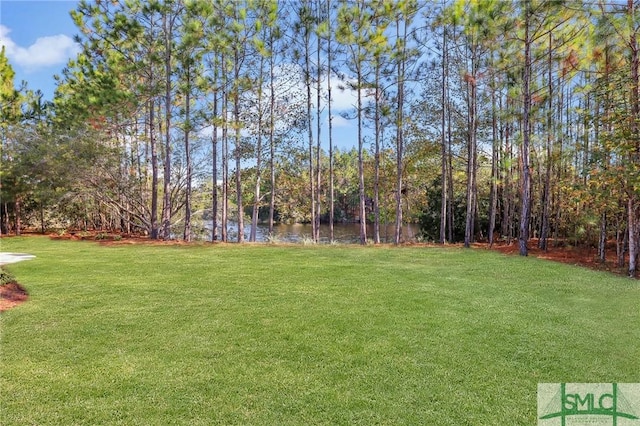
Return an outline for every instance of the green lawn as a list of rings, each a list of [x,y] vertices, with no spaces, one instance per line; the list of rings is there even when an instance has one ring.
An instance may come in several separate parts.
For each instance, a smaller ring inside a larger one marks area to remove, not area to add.
[[[538,382],[640,382],[640,283],[628,279],[533,258],[510,257],[482,250],[338,246],[103,246],[90,242],[66,242],[33,237],[0,239],[0,250],[33,253],[38,258],[7,267],[30,292],[30,301],[0,315],[0,423],[4,425],[208,425],[212,424],[295,425],[315,424],[526,425],[536,424],[536,391]]]

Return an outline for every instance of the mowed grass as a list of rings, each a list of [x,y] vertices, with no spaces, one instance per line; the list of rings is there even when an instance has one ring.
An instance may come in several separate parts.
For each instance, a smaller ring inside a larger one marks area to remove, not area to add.
[[[32,252],[38,258],[8,267],[31,294],[29,302],[0,315],[0,424],[5,425],[222,425],[393,424],[448,425],[530,425],[536,423],[536,389],[539,382],[640,382],[640,284],[629,279],[532,258],[510,257],[487,251],[451,248],[324,246],[103,246],[89,242],[65,242],[33,237],[1,239],[0,251]]]

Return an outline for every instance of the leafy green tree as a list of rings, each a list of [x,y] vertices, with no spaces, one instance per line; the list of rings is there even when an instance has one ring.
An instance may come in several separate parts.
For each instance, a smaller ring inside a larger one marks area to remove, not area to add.
[[[135,140],[135,150],[129,158],[140,158],[140,148],[149,161],[151,169],[150,207],[146,204],[147,192],[146,186],[147,176],[146,162],[134,161],[136,168],[131,168],[124,162],[119,165],[122,171],[137,170],[136,174],[126,176],[138,184],[137,197],[132,199],[133,193],[110,199],[108,203],[115,203],[130,216],[137,217],[153,240],[161,236],[158,220],[159,184],[159,143],[161,132],[159,115],[162,68],[159,56],[163,47],[159,41],[162,27],[158,3],[146,4],[135,0],[124,4],[107,2],[95,3],[81,2],[72,15],[81,32],[77,41],[83,45],[83,52],[76,60],[72,61],[58,87],[56,102],[60,111],[68,111],[61,116],[64,122],[73,120],[73,111],[84,110],[89,114],[79,115],[90,123],[101,123],[95,128],[106,130],[105,122],[110,126],[112,135],[121,134],[115,138],[123,143],[128,139]],[[91,104],[85,108],[86,100]]]
[[[6,188],[6,183],[9,178],[7,164],[10,160],[10,141],[8,133],[11,127],[16,124],[19,120],[20,111],[19,94],[14,85],[15,72],[9,63],[3,46],[0,51],[0,142],[1,146],[0,159],[0,165],[0,192],[2,204],[0,206],[0,235],[3,231],[8,233],[9,225],[9,203],[7,202],[8,188]],[[15,231],[19,232],[18,227]]]

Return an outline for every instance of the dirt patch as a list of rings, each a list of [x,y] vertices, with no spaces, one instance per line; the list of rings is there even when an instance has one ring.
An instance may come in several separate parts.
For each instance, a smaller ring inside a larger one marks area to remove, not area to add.
[[[538,241],[532,238],[528,245],[528,255],[534,257],[562,263],[574,265],[621,275],[627,275],[627,268],[618,266],[616,256],[615,243],[611,242],[607,246],[605,262],[601,262],[598,256],[598,252],[595,247],[583,246],[575,246],[563,244],[554,245],[551,242],[547,250],[542,250],[538,248]],[[498,251],[505,254],[514,255],[519,255],[519,247],[517,241],[510,244],[500,242],[489,248],[488,244],[477,244],[474,246]]]
[[[73,232],[62,234],[49,234],[49,238],[56,240],[87,241],[93,241],[105,245],[134,245],[138,244],[153,245],[185,245],[194,244],[180,240],[165,240],[161,239],[153,240],[144,235],[119,233],[107,233],[95,231],[84,231],[80,232]]]
[[[28,299],[28,294],[25,288],[19,284],[14,282],[0,286],[0,312],[1,312],[16,306],[24,302]]]

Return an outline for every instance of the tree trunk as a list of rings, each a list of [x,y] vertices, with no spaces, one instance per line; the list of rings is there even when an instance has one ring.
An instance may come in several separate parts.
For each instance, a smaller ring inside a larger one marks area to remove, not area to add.
[[[380,136],[382,130],[380,112],[381,93],[380,84],[380,71],[381,65],[378,57],[375,66],[375,100],[374,123],[375,130],[374,131],[375,144],[374,151],[374,198],[373,202],[374,214],[374,244],[380,244],[380,211],[379,207],[380,175]]]
[[[531,183],[529,154],[530,140],[530,119],[531,97],[530,89],[531,69],[531,55],[530,20],[530,0],[525,0],[525,46],[524,66],[523,89],[523,117],[522,130],[523,134],[522,157],[521,209],[520,216],[519,239],[519,251],[521,256],[528,256],[528,249],[529,229],[531,201]]]
[[[313,132],[312,96],[311,68],[310,57],[311,53],[310,48],[310,34],[311,30],[305,26],[304,31],[305,66],[304,72],[305,76],[307,117],[308,161],[309,182],[310,196],[310,207],[312,231],[312,237],[315,242],[316,228],[317,228],[316,217],[315,181],[314,174],[314,155]]]
[[[548,89],[547,122],[546,131],[547,135],[546,142],[546,171],[543,185],[542,204],[542,218],[541,231],[538,245],[540,249],[547,251],[547,241],[549,233],[550,223],[549,217],[550,215],[550,206],[551,182],[553,158],[552,152],[553,140],[553,105],[552,101],[553,97],[552,62],[552,47],[553,35],[551,31],[549,34],[548,59],[547,63],[548,69]]]
[[[235,175],[236,197],[237,219],[237,243],[244,243],[244,219],[241,174],[242,147],[241,140],[240,117],[240,87],[237,85],[240,79],[240,59],[238,50],[236,47],[234,58],[234,74],[236,85],[233,96],[233,113],[235,133]]]
[[[41,233],[43,236],[46,232],[45,219],[45,214],[44,203],[42,202],[40,202],[40,217]]]
[[[403,213],[402,203],[403,187],[403,168],[404,146],[404,90],[405,68],[405,51],[404,46],[399,47],[397,69],[397,98],[396,141],[396,177],[395,206],[396,214],[395,223],[394,242],[396,245],[401,243],[402,237]],[[406,40],[406,24],[404,27],[404,34],[401,34],[400,25],[400,19],[396,19],[396,35],[398,40]]]
[[[258,109],[258,117],[256,153],[256,177],[254,189],[254,200],[252,212],[252,218],[250,236],[250,242],[256,242],[258,222],[259,210],[261,198],[261,182],[262,160],[263,108],[263,93],[262,89],[263,79],[264,57],[260,57],[258,84],[258,97],[257,101]]]
[[[467,152],[468,156],[467,163],[467,178],[465,232],[464,246],[468,248],[474,239],[475,212],[477,193],[477,185],[476,181],[477,175],[477,86],[476,78],[477,76],[476,69],[477,65],[476,52],[476,47],[474,44],[471,48],[471,74],[467,81],[468,89],[468,146]]]
[[[269,163],[270,185],[269,215],[268,233],[272,237],[274,229],[276,190],[275,157],[275,110],[276,106],[275,87],[275,70],[274,55],[270,55],[269,60],[270,102],[269,115]],[[274,33],[272,29],[269,34],[271,47],[274,48]]]
[[[275,104],[276,106],[274,75],[275,73],[273,55],[270,58],[270,118],[269,141],[269,154],[270,158],[269,162],[270,174],[270,190],[269,213],[269,235],[272,236],[274,231],[274,224],[276,192],[275,156]]]
[[[633,278],[636,274],[637,270],[638,246],[637,237],[637,229],[638,227],[636,217],[636,203],[635,196],[630,196],[628,200],[628,222],[627,226],[628,232],[628,242],[629,262],[628,275]]]
[[[261,194],[261,179],[262,157],[261,153],[262,147],[262,137],[259,133],[256,149],[257,149],[256,168],[256,178],[254,190],[254,200],[252,212],[252,223],[250,235],[250,242],[256,242],[258,222],[259,211]]]
[[[157,150],[155,114],[155,104],[152,99],[149,103],[149,135],[151,156],[152,178],[151,201],[151,216],[150,220],[151,228],[150,234],[151,239],[155,240],[159,238],[158,215],[158,197],[159,185],[158,181],[159,175],[158,157]]]
[[[496,93],[495,83],[491,93],[492,113],[492,148],[491,179],[490,200],[489,223],[488,236],[489,246],[492,247],[494,242],[495,225],[496,221],[497,201],[498,196],[497,191],[499,176],[499,169],[498,165],[499,159],[499,142],[497,124],[497,112]]]
[[[634,0],[628,0],[628,12],[631,18],[630,21],[632,24],[630,40],[631,59],[630,63],[631,67],[630,73],[631,81],[630,93],[631,113],[631,129],[633,137],[633,148],[630,154],[631,164],[637,165],[640,158],[640,131],[638,123],[640,119],[640,108],[639,89],[640,85],[639,76],[639,71],[640,59],[638,51],[638,47],[635,23],[635,9]],[[627,208],[628,218],[628,225],[629,264],[628,275],[635,278],[637,272],[638,242],[637,205],[636,192],[633,182],[627,182],[628,204]]]
[[[501,234],[507,238],[507,244],[511,244],[510,225],[512,218],[512,198],[511,193],[512,171],[512,159],[510,141],[510,128],[511,124],[507,121],[504,125],[504,146],[501,165],[501,169],[503,184],[502,199],[503,197],[503,209],[501,229]],[[506,107],[508,110],[510,104],[508,98],[506,100]]]
[[[218,240],[218,220],[217,216],[219,200],[218,195],[218,133],[218,126],[217,122],[218,112],[218,89],[216,87],[213,95],[213,121],[212,125],[213,129],[212,138],[212,228],[211,241],[214,242]],[[217,68],[215,68],[214,77],[215,84],[218,84],[218,75]]]
[[[331,41],[331,28],[329,28],[327,40],[327,77],[328,109],[328,128],[329,150],[329,206],[329,238],[330,242],[334,242],[334,226],[335,204],[334,172],[333,133],[332,102],[331,79],[332,60]],[[331,0],[326,0],[327,14],[327,19],[331,22],[330,14],[331,8]]]
[[[221,223],[222,221],[221,236],[222,242],[228,242],[228,214],[229,192],[229,151],[228,128],[228,105],[229,101],[228,88],[228,80],[224,71],[222,74],[223,78],[222,85],[223,89],[222,100],[222,115],[223,119],[222,124],[222,148],[221,152],[222,162],[222,200]],[[225,55],[221,55],[221,69],[226,70],[226,64]]]
[[[4,210],[4,214],[3,218],[4,220],[3,224],[4,228],[4,231],[7,235],[10,231],[10,225],[9,210],[9,206],[7,202],[3,202],[5,203],[2,203]]]
[[[15,200],[14,206],[15,210],[14,215],[15,213],[15,233],[16,237],[21,235],[21,230],[22,222],[21,224],[22,214],[21,210],[22,202],[21,197],[18,195]]]
[[[185,218],[184,223],[185,225],[183,237],[184,241],[191,241],[191,221],[192,209],[191,202],[192,194],[192,168],[190,140],[189,141],[190,131],[190,104],[191,100],[190,93],[191,89],[190,84],[190,69],[187,69],[187,91],[185,99],[185,133],[184,137],[185,149],[186,173],[185,208]]]
[[[315,230],[313,238],[317,244],[320,240],[320,224],[322,204],[321,196],[322,194],[321,188],[322,184],[321,177],[321,132],[322,124],[321,117],[322,113],[321,106],[322,73],[321,60],[321,46],[322,38],[316,33],[317,44],[316,55],[316,107],[316,126],[315,171],[316,189],[315,193],[316,197],[315,208]],[[320,0],[316,1],[316,17],[318,23],[321,20],[320,5]]]
[[[162,230],[163,238],[166,240],[171,238],[171,217],[172,213],[171,186],[171,137],[172,93],[171,76],[172,74],[171,69],[172,65],[171,58],[172,24],[164,12],[163,23],[165,42],[165,130],[165,148],[163,194],[162,223]]]
[[[359,216],[360,242],[363,246],[367,243],[366,214],[365,193],[364,178],[364,162],[363,158],[364,142],[362,129],[363,125],[362,110],[362,75],[361,71],[362,61],[357,64],[357,118],[358,156],[358,170],[359,192]],[[358,47],[358,58],[362,57],[361,47]]]
[[[455,222],[454,195],[453,166],[453,161],[452,148],[453,138],[451,114],[452,114],[451,102],[447,98],[447,159],[448,189],[447,205],[448,213],[448,227],[447,225],[448,233],[448,242],[454,242],[454,226]]]
[[[448,75],[447,68],[448,64],[447,39],[446,25],[443,29],[442,43],[443,47],[442,60],[442,79],[441,102],[442,113],[441,116],[441,202],[439,240],[440,244],[444,244],[446,240],[446,228],[448,193],[447,182],[448,178],[447,173],[447,142],[446,133],[447,95]]]

